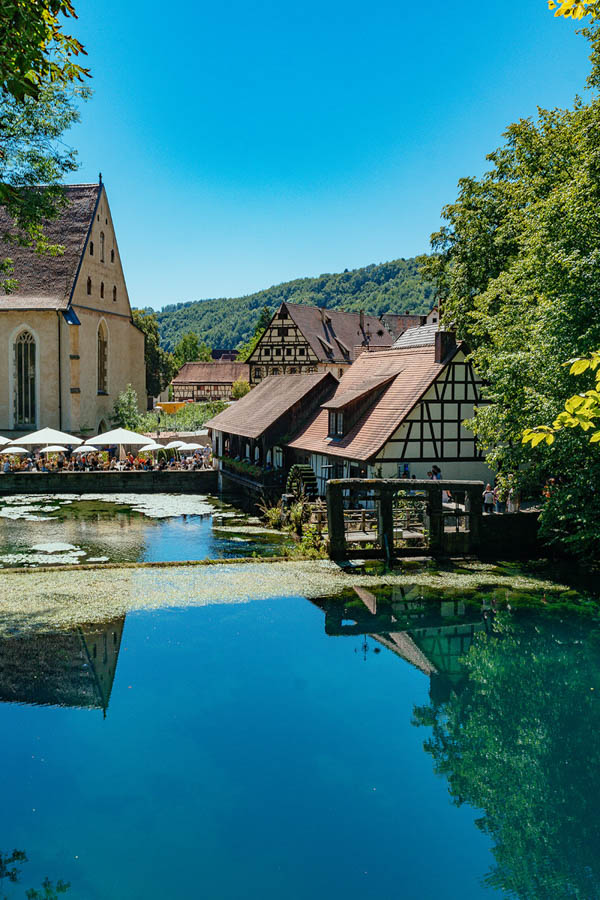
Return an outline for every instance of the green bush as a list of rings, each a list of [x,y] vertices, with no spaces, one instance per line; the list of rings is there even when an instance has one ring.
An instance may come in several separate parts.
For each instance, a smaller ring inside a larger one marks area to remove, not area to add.
[[[226,408],[226,403],[222,401],[213,401],[202,403],[188,403],[173,414],[163,414],[159,416],[157,412],[147,412],[139,417],[139,430],[144,432],[169,431],[199,431],[205,423]]]

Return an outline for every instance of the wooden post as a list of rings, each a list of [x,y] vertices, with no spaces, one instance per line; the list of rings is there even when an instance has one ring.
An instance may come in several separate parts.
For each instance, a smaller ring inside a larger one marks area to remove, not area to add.
[[[444,532],[442,500],[442,492],[441,488],[437,482],[433,481],[427,486],[429,523],[430,537],[430,551],[433,556],[442,554],[444,547],[443,539],[444,537]]]
[[[329,554],[332,559],[337,560],[342,560],[346,558],[346,546],[343,501],[343,487],[340,482],[329,480],[327,483],[326,491],[328,522],[329,548]]]
[[[469,531],[469,551],[473,552],[478,550],[480,546],[481,538],[482,500],[482,493],[479,487],[475,488],[470,488],[466,491],[465,498],[465,503],[466,511],[470,514],[466,517]]]
[[[392,560],[394,547],[393,518],[393,497],[394,489],[382,483],[379,489],[378,528],[378,538],[380,546],[388,562]]]

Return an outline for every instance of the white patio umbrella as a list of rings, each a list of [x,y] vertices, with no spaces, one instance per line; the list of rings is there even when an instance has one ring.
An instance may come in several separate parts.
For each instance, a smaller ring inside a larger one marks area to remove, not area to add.
[[[73,453],[84,453],[92,451],[97,451],[97,448],[95,446],[87,444],[83,444],[78,447],[74,448]]]
[[[185,443],[183,447],[180,449],[195,451],[203,448],[204,445],[197,443],[192,442],[188,443]]]
[[[57,445],[49,445],[39,452],[43,454],[51,452],[67,452],[67,448],[63,446]]]
[[[174,440],[165,445],[165,449],[173,449],[177,450],[185,448],[187,446],[184,441]]]
[[[30,452],[29,450],[22,447],[15,446],[11,446],[6,448],[4,452],[8,455],[15,454],[15,455],[26,454]]]
[[[10,443],[11,439],[6,438],[0,435],[0,446],[3,446]]]
[[[141,448],[140,452],[150,452],[157,451],[163,449],[163,445],[159,444],[155,442],[151,442]]]
[[[149,440],[147,436],[122,428],[117,428],[112,430],[88,439],[86,443],[94,446],[119,445],[141,446],[147,444]]]
[[[50,428],[44,428],[35,432],[22,436],[13,441],[20,446],[28,446],[41,445],[46,446],[60,444],[69,444],[78,445],[84,442],[82,439],[60,431]]]

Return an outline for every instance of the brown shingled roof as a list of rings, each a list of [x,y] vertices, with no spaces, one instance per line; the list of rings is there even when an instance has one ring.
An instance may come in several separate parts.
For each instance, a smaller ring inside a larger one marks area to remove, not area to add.
[[[368,337],[370,347],[384,348],[392,346],[394,338],[377,317],[372,315],[364,315],[364,330],[360,326],[360,313],[348,312],[337,309],[327,309],[309,305],[285,303],[281,306],[286,308],[290,317],[302,333],[320,362],[339,363],[346,363],[355,358],[356,353],[355,348],[365,343]],[[278,322],[276,313],[274,321]]]
[[[258,437],[289,411],[292,406],[299,402],[328,378],[335,386],[336,379],[329,372],[311,374],[270,376],[264,379],[246,395],[209,421],[205,427],[250,438]]]
[[[289,447],[326,455],[366,461],[372,458],[385,444],[454,355],[447,358],[443,364],[435,362],[435,346],[421,347],[362,354],[346,372],[333,398],[361,389],[366,380],[394,376],[393,380],[347,435],[340,439],[328,439],[328,412],[326,408],[321,408],[299,435],[288,443]]]
[[[56,219],[46,223],[44,227],[45,235],[50,242],[64,246],[64,254],[57,256],[36,254],[33,248],[5,242],[1,237],[13,228],[13,223],[4,208],[0,207],[0,259],[12,258],[14,271],[12,276],[18,280],[19,286],[16,292],[0,297],[0,309],[67,309],[72,292],[102,186],[98,184],[65,185],[68,204]]]
[[[173,385],[186,384],[208,384],[212,383],[223,384],[232,383],[240,378],[249,380],[249,367],[246,363],[218,360],[213,362],[189,362],[184,364],[172,381]]]

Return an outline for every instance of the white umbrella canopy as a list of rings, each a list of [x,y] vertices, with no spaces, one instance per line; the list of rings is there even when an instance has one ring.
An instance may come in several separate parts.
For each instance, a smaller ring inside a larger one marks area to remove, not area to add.
[[[44,428],[37,431],[20,437],[14,440],[14,444],[26,446],[60,444],[69,444],[78,445],[84,442],[79,438],[52,428]]]
[[[74,453],[84,453],[92,451],[97,452],[98,448],[92,445],[87,444],[83,444],[73,450]]]
[[[149,440],[148,436],[144,435],[122,428],[117,428],[94,437],[86,439],[88,444],[96,446],[102,446],[111,444],[120,445],[130,445],[141,446],[147,444]]]
[[[46,447],[40,452],[43,454],[51,452],[67,452],[67,448],[63,446],[59,445],[51,445]]]
[[[182,441],[176,440],[172,441],[165,445],[164,449],[184,449],[187,445]]]
[[[155,442],[151,442],[141,448],[141,452],[146,452],[157,451],[163,449],[163,445],[159,444]]]
[[[30,452],[29,450],[22,447],[14,446],[8,446],[4,452],[8,455],[14,454],[18,455],[19,454],[26,454]]]
[[[195,451],[203,448],[204,445],[197,443],[192,442],[184,444],[181,448],[183,450],[188,450]]]
[[[0,435],[0,446],[3,446],[10,443],[11,439],[7,438],[4,437]]]

